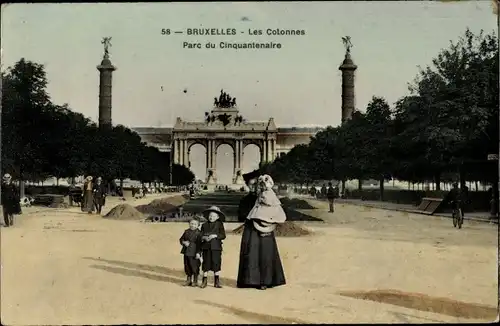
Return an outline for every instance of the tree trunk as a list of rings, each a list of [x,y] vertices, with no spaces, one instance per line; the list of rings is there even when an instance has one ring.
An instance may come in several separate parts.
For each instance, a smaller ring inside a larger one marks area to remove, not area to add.
[[[362,179],[358,179],[358,189],[361,193],[362,189],[362,184],[363,180]]]
[[[20,180],[19,184],[20,198],[26,197],[25,196],[25,182],[22,180]]]
[[[465,173],[463,165],[460,165],[459,170],[460,186],[461,189],[464,189],[466,185]]]
[[[379,180],[380,196],[380,200],[383,201],[384,199],[384,183],[385,179],[382,175]]]
[[[56,186],[59,186],[59,177],[56,177]]]
[[[440,185],[441,181],[441,173],[437,172],[439,173],[436,173],[434,178],[435,184],[435,190],[440,191],[441,189]]]
[[[342,180],[341,185],[342,190],[341,193],[341,197],[344,198],[345,196],[346,184],[346,180]]]
[[[123,192],[123,178],[120,178],[120,187],[122,190]]]

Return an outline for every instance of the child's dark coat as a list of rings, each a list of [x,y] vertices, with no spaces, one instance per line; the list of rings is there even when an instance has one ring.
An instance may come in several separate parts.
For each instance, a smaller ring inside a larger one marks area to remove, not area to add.
[[[200,261],[196,258],[196,254],[201,254],[201,233],[197,228],[196,230],[186,229],[179,240],[182,247],[181,252],[184,256],[184,269],[187,276],[198,275],[200,267]],[[190,243],[188,247],[183,246],[183,241],[189,241]]]
[[[203,264],[202,268],[204,272],[209,271],[218,272],[221,270],[222,256],[222,242],[226,237],[224,226],[222,221],[218,220],[214,222],[207,221],[203,224],[201,228],[201,236],[207,236],[215,233],[218,237],[209,241],[202,241],[201,247],[203,255]]]

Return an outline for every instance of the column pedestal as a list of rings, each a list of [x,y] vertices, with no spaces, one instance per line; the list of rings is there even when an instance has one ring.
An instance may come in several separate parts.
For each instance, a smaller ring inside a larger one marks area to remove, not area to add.
[[[212,168],[208,169],[207,170],[207,178],[206,183],[209,184],[216,184],[217,182],[217,180],[215,172],[216,172],[215,169],[210,169]]]
[[[244,184],[244,180],[242,176],[242,170],[240,169],[238,169],[235,174],[235,176],[233,182],[233,183],[238,185],[242,185]]]

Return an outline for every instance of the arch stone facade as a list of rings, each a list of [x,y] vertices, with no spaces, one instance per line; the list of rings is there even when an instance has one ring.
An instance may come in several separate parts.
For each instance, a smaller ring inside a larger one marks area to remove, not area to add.
[[[186,121],[178,116],[173,128],[136,127],[132,129],[138,133],[143,141],[164,151],[171,153],[171,162],[190,167],[189,154],[193,145],[200,144],[206,149],[206,182],[210,184],[217,184],[217,171],[216,160],[218,147],[224,143],[232,147],[234,155],[233,184],[243,184],[243,168],[242,164],[244,148],[251,144],[258,146],[260,153],[260,163],[271,162],[277,157],[287,152],[296,145],[309,143],[311,137],[324,128],[320,127],[300,127],[296,126],[285,128],[278,128],[275,124],[273,117],[264,122],[253,121],[246,121],[240,116],[238,108],[234,105],[229,107],[223,107],[215,106],[210,113],[206,113],[204,121]]]

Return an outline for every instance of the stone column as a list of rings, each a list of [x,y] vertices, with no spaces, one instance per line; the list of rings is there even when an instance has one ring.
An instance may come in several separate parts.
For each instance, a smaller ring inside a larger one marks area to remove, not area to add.
[[[189,168],[190,167],[189,160],[189,151],[188,147],[187,140],[183,140],[183,144],[184,160],[183,164],[187,167]]]
[[[184,165],[184,155],[183,140],[179,140],[179,163],[180,165]]]
[[[342,64],[339,68],[342,72],[342,122],[351,119],[353,113],[355,109],[355,77],[354,73],[357,67],[353,62],[351,58],[350,53],[346,53],[345,58]]]
[[[235,144],[234,153],[234,170],[233,183],[236,184],[243,184],[244,182],[243,178],[242,177],[242,163],[243,150],[242,145],[243,145],[241,140],[236,140]]]
[[[344,60],[342,64],[339,68],[342,72],[342,123],[344,123],[352,118],[352,115],[355,110],[355,71],[357,67],[354,63],[349,52],[346,52]],[[341,191],[342,197],[345,193],[345,187],[346,181],[342,179],[342,189]],[[358,180],[358,183],[361,184],[363,180]]]
[[[216,182],[216,166],[215,162],[216,162],[215,141],[213,140],[208,140],[207,145],[207,183],[210,184],[215,184]]]
[[[173,144],[173,163],[175,164],[179,164],[179,150],[180,152],[179,146],[178,139],[175,139],[174,137]]]
[[[208,174],[208,170],[210,167],[211,158],[210,155],[211,155],[210,148],[210,141],[207,142],[206,151],[206,166],[207,172]]]
[[[181,165],[183,164],[183,159],[182,144],[182,140],[178,139],[177,142],[178,150],[179,148],[178,155],[178,164]]]
[[[100,74],[99,83],[99,114],[98,121],[100,127],[105,126],[112,126],[112,73],[117,69],[112,64],[109,58],[108,54],[105,54],[103,59],[100,64],[97,68]]]
[[[266,161],[269,162],[273,160],[271,158],[272,154],[272,140],[268,139],[270,140],[267,140],[267,154]]]
[[[261,163],[265,163],[266,162],[267,154],[267,140],[263,140],[262,145],[261,159]]]
[[[270,160],[271,162],[275,160],[276,156],[275,144],[275,140],[273,138],[271,141],[271,149]]]

